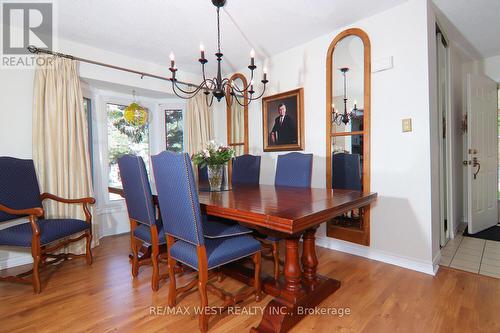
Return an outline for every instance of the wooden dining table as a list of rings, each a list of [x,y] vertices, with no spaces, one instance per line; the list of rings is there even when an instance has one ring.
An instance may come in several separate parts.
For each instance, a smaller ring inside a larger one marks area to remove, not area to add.
[[[252,332],[286,332],[302,319],[309,311],[340,288],[341,281],[317,274],[318,259],[316,254],[315,235],[317,228],[323,223],[335,217],[370,204],[376,200],[377,194],[357,191],[314,188],[303,188],[267,185],[253,185],[249,186],[237,186],[227,191],[213,192],[201,190],[198,193],[202,211],[207,214],[233,220],[266,235],[284,240],[285,245],[284,272],[279,282],[270,277],[263,277],[263,291],[274,297],[265,308],[262,319],[258,326],[251,329]],[[249,284],[253,284],[253,275],[249,268],[232,264],[224,268],[225,274]],[[116,188],[109,188],[110,192],[123,195],[123,190]],[[300,240],[302,240],[302,254],[298,253]]]

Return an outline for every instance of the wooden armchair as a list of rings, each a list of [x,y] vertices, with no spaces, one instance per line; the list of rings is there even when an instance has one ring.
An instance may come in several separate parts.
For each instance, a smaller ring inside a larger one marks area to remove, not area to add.
[[[35,293],[40,293],[41,287],[39,272],[42,267],[72,258],[85,258],[88,265],[92,264],[91,244],[92,236],[91,215],[88,205],[96,203],[94,198],[66,199],[47,193],[40,194],[37,178],[32,160],[25,160],[8,157],[0,157],[0,223],[22,217],[28,217],[29,222],[16,225],[0,230],[0,246],[30,247],[33,259],[33,269],[14,276],[0,277],[0,281],[27,283],[32,283]],[[69,204],[81,204],[85,215],[85,221],[70,218],[58,219],[45,219],[42,202],[47,199]],[[73,242],[78,241],[86,237],[86,253],[79,255],[69,253],[53,254],[53,252]],[[25,277],[32,275],[31,281]]]

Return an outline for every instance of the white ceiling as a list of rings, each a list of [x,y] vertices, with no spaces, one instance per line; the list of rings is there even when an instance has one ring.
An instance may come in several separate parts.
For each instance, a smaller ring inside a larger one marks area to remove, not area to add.
[[[213,55],[216,47],[216,11],[210,0],[93,0],[79,1],[57,0],[58,20],[58,35],[63,38],[159,64],[168,66],[170,52],[174,51],[178,68],[182,70],[196,73],[200,71],[198,60],[200,42],[204,43],[211,71],[216,61]],[[255,48],[258,58],[263,58],[283,51],[362,18],[368,17],[406,1],[401,0],[253,0],[228,0],[221,15],[222,49],[226,71],[234,71],[248,65],[250,48]],[[230,16],[236,22],[237,26],[231,22]]]
[[[434,0],[435,4],[462,34],[477,50],[483,57],[487,57],[500,55],[500,0]]]

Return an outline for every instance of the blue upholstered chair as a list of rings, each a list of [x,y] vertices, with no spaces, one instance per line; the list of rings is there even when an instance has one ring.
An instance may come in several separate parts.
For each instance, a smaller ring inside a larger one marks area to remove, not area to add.
[[[139,261],[138,255],[140,247],[145,243],[151,245],[151,263],[153,268],[153,272],[151,282],[151,288],[156,292],[159,288],[159,250],[161,245],[166,243],[161,218],[157,218],[156,210],[154,205],[152,193],[144,161],[141,157],[132,155],[123,155],[118,161],[123,190],[128,212],[130,223],[131,248],[133,253],[132,264],[132,276],[137,278],[139,267],[144,263]]]
[[[311,183],[312,172],[313,154],[306,154],[295,152],[294,152],[278,156],[277,165],[275,176],[275,186],[306,187],[310,187]],[[265,250],[271,251],[274,264],[274,275],[275,281],[279,279],[280,268],[279,249],[279,243],[280,239],[275,237],[268,237],[260,240]]]
[[[332,160],[332,189],[340,189],[362,191],[361,165],[360,154],[338,153],[333,155]],[[362,213],[362,209],[357,209],[337,217],[332,220],[339,221],[345,225],[346,223],[353,223],[349,221],[359,221]]]
[[[233,186],[238,184],[247,185],[251,184],[255,185],[259,184],[260,174],[260,164],[261,160],[260,156],[254,156],[249,154],[245,154],[234,158],[232,162],[232,182]]]
[[[208,272],[213,269],[251,255],[255,265],[254,289],[250,292],[255,293],[256,300],[260,300],[260,265],[261,247],[259,242],[247,235],[230,237],[208,238],[204,236],[204,228],[192,166],[188,154],[180,154],[166,151],[152,157],[153,168],[163,225],[167,240],[170,283],[168,301],[169,306],[175,306],[177,292],[191,289],[196,283],[190,283],[184,287],[177,290],[174,267],[178,261],[198,271],[198,284],[201,301],[201,309],[206,308],[208,303],[207,294]],[[206,311],[201,312],[199,318],[199,327],[202,332],[206,332],[208,328],[208,317]],[[230,298],[226,296],[219,290],[218,295],[225,298],[226,303]],[[243,295],[239,295],[232,298],[233,302],[239,297]],[[209,290],[217,289],[211,284]]]
[[[33,161],[0,156],[0,223],[28,216],[29,222],[16,225],[0,230],[0,246],[13,246],[31,248],[33,260],[33,267],[32,272],[23,273],[16,276],[1,277],[0,280],[25,283],[30,281],[24,277],[32,273],[31,280],[35,293],[40,293],[41,287],[39,269],[47,265],[71,258],[81,257],[86,259],[88,266],[92,263],[91,245],[92,235],[91,216],[88,205],[96,203],[93,198],[70,199],[64,199],[48,193],[41,194],[38,183]],[[81,204],[86,217],[86,221],[69,218],[45,219],[42,201],[48,199],[69,204]],[[80,255],[70,254],[53,254],[54,251],[69,243],[78,241],[86,237],[86,253]]]
[[[361,179],[360,154],[354,154],[338,153],[333,155],[332,162],[332,189],[343,189],[361,191],[362,189]]]
[[[205,237],[212,238],[228,237],[252,233],[252,230],[230,220],[218,217],[210,216],[203,214],[202,217],[204,225],[204,233]],[[204,189],[209,188],[208,173],[207,167],[206,165],[202,167],[198,166],[197,168],[198,174],[198,182],[199,188]],[[226,185],[223,182],[222,186]]]
[[[309,187],[311,184],[313,154],[306,154],[295,152],[290,153],[278,156],[275,178],[275,186]]]

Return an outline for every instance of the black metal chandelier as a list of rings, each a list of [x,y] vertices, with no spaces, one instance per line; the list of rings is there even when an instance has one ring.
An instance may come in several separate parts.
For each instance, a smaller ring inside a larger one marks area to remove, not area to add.
[[[266,70],[264,67],[262,79],[263,87],[260,95],[254,97],[254,71],[257,67],[255,64],[255,53],[252,48],[250,55],[251,56],[249,68],[251,72],[251,77],[249,83],[245,86],[239,87],[227,78],[222,78],[221,67],[221,63],[223,55],[221,51],[220,32],[220,15],[219,17],[220,8],[225,5],[226,0],[212,0],[213,5],[217,8],[217,43],[218,41],[217,51],[215,54],[217,62],[217,73],[215,77],[211,78],[207,78],[205,72],[205,65],[208,61],[205,57],[205,51],[203,45],[200,45],[200,56],[199,61],[202,67],[202,71],[203,81],[192,90],[186,90],[179,87],[176,77],[177,69],[175,65],[175,58],[173,53],[170,54],[170,65],[172,88],[174,93],[179,97],[185,99],[191,99],[201,91],[205,94],[207,104],[211,107],[214,97],[220,102],[222,98],[226,98],[227,103],[234,98],[240,105],[244,106],[248,105],[252,101],[260,98],[264,95],[266,84],[268,83]],[[238,99],[246,93],[249,93],[248,102]],[[233,98],[229,99],[226,93],[226,89]],[[213,95],[209,98],[210,93]]]
[[[347,125],[350,121],[359,117],[357,114],[360,111],[357,107],[356,101],[354,99],[354,105],[353,109],[349,112],[347,110],[347,103],[348,99],[346,93],[346,75],[349,70],[349,67],[343,67],[339,69],[343,75],[343,90],[344,112],[340,113],[336,110],[334,104],[332,104],[332,122],[339,126],[342,124]]]

